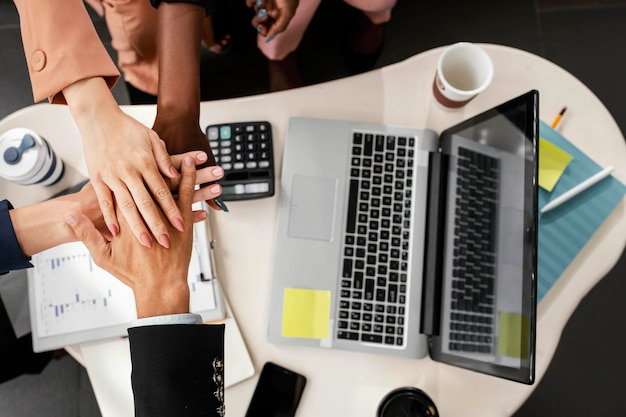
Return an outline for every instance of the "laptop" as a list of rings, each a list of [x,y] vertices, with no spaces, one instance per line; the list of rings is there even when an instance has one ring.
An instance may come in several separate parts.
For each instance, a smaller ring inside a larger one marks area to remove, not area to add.
[[[534,383],[536,309],[538,156],[538,92],[533,90],[437,134],[427,129],[309,118],[290,118],[284,151],[269,310],[268,338],[270,342],[417,358],[429,357],[441,362],[527,384]]]

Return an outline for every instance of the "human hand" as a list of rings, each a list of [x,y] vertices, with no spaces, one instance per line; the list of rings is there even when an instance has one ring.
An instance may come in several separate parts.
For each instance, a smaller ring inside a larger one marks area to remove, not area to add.
[[[165,143],[168,151],[172,155],[195,150],[203,151],[207,156],[207,160],[199,166],[203,167],[216,166],[216,161],[207,138],[200,128],[196,119],[188,117],[182,114],[176,115],[178,113],[174,108],[170,111],[158,111],[153,128]],[[212,197],[205,200],[208,205],[214,209],[219,209]],[[209,184],[213,181],[198,182],[212,188],[215,184]],[[207,187],[201,187],[202,190]],[[199,178],[203,177],[199,174]]]
[[[179,175],[170,162],[169,155],[156,133],[122,111],[102,78],[96,77],[78,81],[63,89],[64,95],[83,138],[85,157],[91,182],[98,199],[104,220],[114,237],[119,231],[118,213],[123,216],[138,240],[146,246],[152,246],[152,241],[148,229],[161,245],[166,245],[169,240],[167,221],[182,232],[183,224],[180,212],[162,176],[174,178]],[[159,207],[166,215],[165,222],[159,212]]]
[[[252,26],[256,28],[259,34],[266,37],[266,42],[270,41],[278,34],[284,31],[295,14],[299,0],[246,0],[246,5],[254,9],[256,14],[252,20]]]
[[[176,203],[181,214],[184,227],[182,232],[175,229],[166,222],[171,238],[171,249],[166,249],[161,246],[147,247],[136,244],[131,228],[122,215],[120,219],[120,231],[111,241],[107,240],[87,217],[79,211],[70,211],[64,215],[65,221],[89,250],[94,261],[97,265],[106,270],[132,289],[135,297],[138,318],[170,314],[189,313],[189,288],[187,282],[187,276],[192,250],[193,229],[192,224],[194,214],[192,208],[196,172],[191,156],[184,156],[182,163],[182,173]]]

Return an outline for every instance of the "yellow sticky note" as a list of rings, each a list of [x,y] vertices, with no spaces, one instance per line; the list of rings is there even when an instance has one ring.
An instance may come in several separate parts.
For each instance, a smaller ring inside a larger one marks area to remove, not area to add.
[[[514,358],[528,358],[529,353],[527,347],[527,339],[529,335],[529,330],[530,321],[528,317],[517,313],[499,312],[498,327],[499,331],[498,336],[497,348],[499,356],[506,356]]]
[[[324,339],[329,337],[330,304],[331,296],[331,291],[289,288],[285,288],[284,292],[283,305],[282,335],[286,337],[295,337]]]
[[[539,145],[539,185],[547,191],[551,192],[566,168],[573,158],[572,156],[556,146],[542,138],[540,138]]]

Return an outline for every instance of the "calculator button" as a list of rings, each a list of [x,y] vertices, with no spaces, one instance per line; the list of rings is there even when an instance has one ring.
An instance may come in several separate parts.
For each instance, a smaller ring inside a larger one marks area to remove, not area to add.
[[[250,161],[246,163],[246,168],[251,169],[253,169],[257,167],[257,163],[254,161]]]
[[[242,184],[238,184],[234,186],[234,190],[235,194],[244,194],[245,192],[245,186]]]
[[[244,168],[244,164],[242,162],[238,162],[233,165],[234,170],[235,169],[242,169]]]
[[[226,171],[232,169],[232,164],[230,163],[224,163],[220,165],[222,166],[221,167]]]
[[[229,155],[225,155],[220,158],[222,162],[230,162],[232,161],[232,157]]]
[[[254,130],[254,126],[252,125],[247,125],[245,128],[246,132],[253,132]]]
[[[262,168],[268,168],[270,164],[269,165],[269,161],[260,161],[259,163],[259,167]]]
[[[230,140],[231,138],[231,127],[227,125],[225,126],[221,126],[220,131],[220,136],[222,140]]]
[[[225,149],[221,149],[221,154],[226,155],[230,155],[232,150],[231,148],[223,148]]]
[[[218,141],[210,141],[209,143],[212,149],[213,148],[217,148],[218,146]]]
[[[220,145],[222,148],[226,147],[230,148],[231,146],[231,141],[229,140],[224,140],[222,141],[221,141]]]
[[[209,140],[214,140],[219,139],[219,131],[217,127],[211,127],[208,129],[208,133],[207,135]]]

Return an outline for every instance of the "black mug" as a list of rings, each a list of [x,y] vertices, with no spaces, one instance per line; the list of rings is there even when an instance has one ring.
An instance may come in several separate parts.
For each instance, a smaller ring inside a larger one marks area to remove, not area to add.
[[[379,417],[439,417],[437,409],[433,401],[426,393],[419,389],[412,387],[403,387],[394,390],[387,394],[380,403],[376,416]]]

